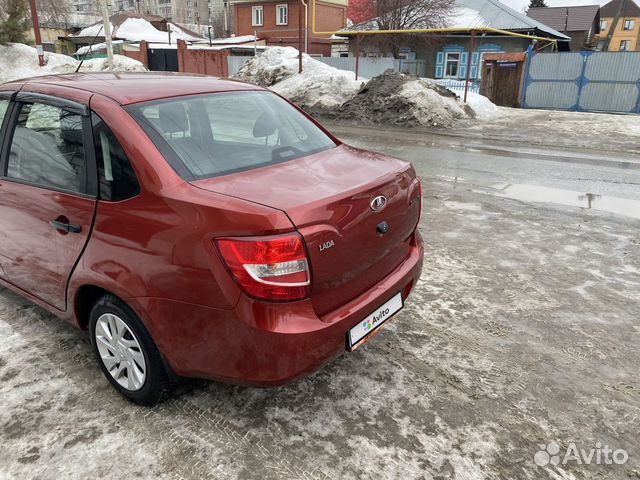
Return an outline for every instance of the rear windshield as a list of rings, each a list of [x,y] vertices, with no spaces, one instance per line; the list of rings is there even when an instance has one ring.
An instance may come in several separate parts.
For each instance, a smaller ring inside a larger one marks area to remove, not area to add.
[[[184,97],[130,106],[128,110],[158,147],[165,157],[182,176],[194,179],[202,179],[255,168],[291,160],[335,147],[335,143],[304,115],[281,98],[269,92],[232,92]]]

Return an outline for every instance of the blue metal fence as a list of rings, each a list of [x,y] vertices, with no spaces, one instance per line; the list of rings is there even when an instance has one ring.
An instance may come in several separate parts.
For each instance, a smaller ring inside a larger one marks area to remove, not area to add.
[[[565,52],[563,53],[543,53],[530,55],[526,69],[523,108],[558,109],[563,110],[625,113],[640,113],[640,52]]]

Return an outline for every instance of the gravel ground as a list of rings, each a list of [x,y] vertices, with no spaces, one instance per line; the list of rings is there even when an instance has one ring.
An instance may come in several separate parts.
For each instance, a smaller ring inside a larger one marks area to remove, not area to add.
[[[252,389],[197,381],[154,409],[133,406],[120,398],[100,375],[85,335],[4,289],[0,297],[0,478],[124,478],[359,479],[363,478],[448,479],[615,479],[640,478],[638,435],[640,428],[640,318],[640,221],[601,212],[547,204],[531,204],[498,197],[490,191],[455,177],[430,176],[426,166],[415,164],[425,181],[422,231],[426,241],[425,265],[422,281],[402,312],[370,343],[295,384],[275,389]],[[565,465],[536,466],[533,455],[550,442],[557,442],[562,454],[574,443],[578,449],[623,449],[630,455],[625,465],[584,465],[574,460]]]

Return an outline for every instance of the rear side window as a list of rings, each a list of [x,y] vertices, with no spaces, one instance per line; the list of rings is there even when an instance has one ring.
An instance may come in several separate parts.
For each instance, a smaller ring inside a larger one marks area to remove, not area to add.
[[[207,178],[250,169],[291,160],[335,147],[335,143],[320,129],[299,111],[278,96],[268,92],[228,92],[186,97],[132,106],[127,109],[140,124],[174,168],[181,174],[187,170],[187,176],[197,179]]]
[[[79,193],[84,193],[86,185],[86,164],[84,150],[82,116],[51,105],[33,103],[35,104],[21,104],[18,118],[13,135],[8,162],[7,177],[35,185]]]
[[[100,199],[111,201],[121,201],[138,195],[140,191],[139,184],[130,162],[122,147],[110,129],[100,117],[93,113],[92,120],[94,140],[99,178],[99,189]]]

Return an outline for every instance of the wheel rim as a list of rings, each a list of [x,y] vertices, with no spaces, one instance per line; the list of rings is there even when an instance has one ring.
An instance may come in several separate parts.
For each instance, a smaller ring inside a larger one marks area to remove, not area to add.
[[[131,391],[136,391],[142,388],[146,379],[146,361],[139,342],[133,332],[121,318],[111,313],[105,313],[98,318],[95,330],[95,338],[98,351],[102,362],[111,376],[124,388]]]

